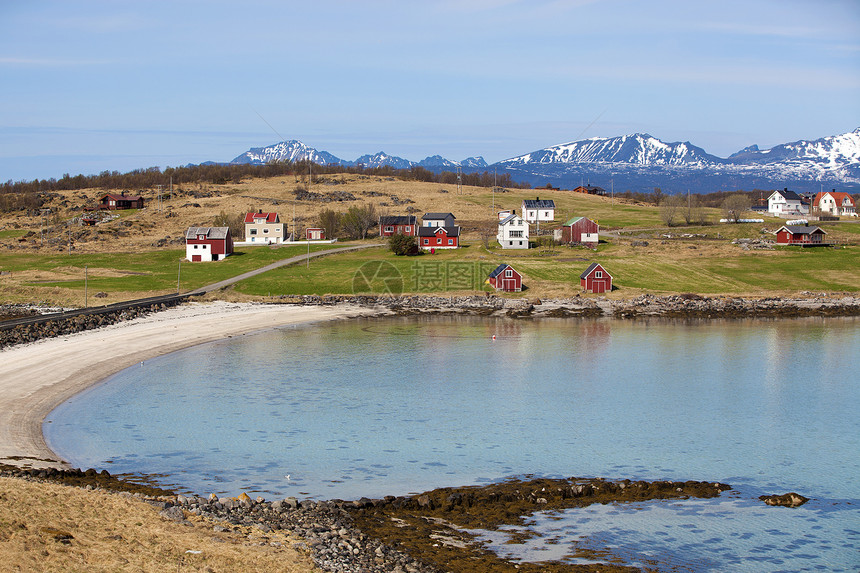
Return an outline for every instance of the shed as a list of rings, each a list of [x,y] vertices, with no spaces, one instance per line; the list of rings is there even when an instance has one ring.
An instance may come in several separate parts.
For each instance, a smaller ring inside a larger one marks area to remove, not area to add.
[[[592,263],[580,276],[581,286],[584,291],[594,293],[600,293],[612,291],[612,283],[613,277],[598,263]]]
[[[508,264],[502,263],[490,273],[489,277],[487,282],[497,290],[501,290],[507,292],[518,292],[522,290],[522,275]]]
[[[568,244],[579,244],[588,246],[593,248],[597,247],[599,240],[599,226],[596,222],[585,217],[573,217],[563,224],[561,231],[561,242]]]
[[[325,240],[325,228],[306,228],[306,240]]]

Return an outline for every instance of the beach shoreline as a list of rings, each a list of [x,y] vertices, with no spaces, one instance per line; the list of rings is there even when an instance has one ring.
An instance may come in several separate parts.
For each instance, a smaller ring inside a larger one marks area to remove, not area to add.
[[[348,318],[386,314],[385,310],[354,305],[312,306],[217,302],[191,303],[100,328],[9,347],[0,351],[0,464],[29,468],[70,468],[69,464],[48,447],[42,431],[42,424],[46,416],[62,402],[130,366],[159,356],[204,343],[290,325],[309,324]]]
[[[658,297],[645,295],[631,299],[612,300],[588,297],[558,300],[507,299],[493,296],[441,297],[304,297],[268,302],[191,302],[97,328],[0,348],[0,463],[25,468],[71,468],[48,447],[42,431],[43,421],[50,412],[64,401],[126,368],[146,360],[193,346],[231,337],[286,326],[360,317],[470,314],[518,319],[541,318],[610,318],[633,319],[662,318],[712,319],[719,318],[774,318],[808,316],[855,316],[860,314],[860,296],[840,295],[780,299],[710,298],[690,295]]]

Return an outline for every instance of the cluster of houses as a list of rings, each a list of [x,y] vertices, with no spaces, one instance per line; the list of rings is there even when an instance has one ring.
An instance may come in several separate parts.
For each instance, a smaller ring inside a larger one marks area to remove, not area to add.
[[[539,231],[540,223],[552,223],[555,218],[555,204],[553,200],[544,200],[538,198],[523,200],[521,215],[517,215],[515,210],[499,212],[497,241],[503,249],[529,249],[530,225],[534,223]],[[584,217],[573,217],[567,221],[559,228],[553,230],[553,239],[566,244],[586,246],[592,248],[596,248],[598,243],[599,226],[597,222]]]
[[[800,217],[815,214],[834,217],[856,217],[857,213],[854,199],[850,194],[843,192],[831,191],[812,194],[800,194],[786,189],[774,191],[768,198],[766,210],[768,214],[780,217]]]

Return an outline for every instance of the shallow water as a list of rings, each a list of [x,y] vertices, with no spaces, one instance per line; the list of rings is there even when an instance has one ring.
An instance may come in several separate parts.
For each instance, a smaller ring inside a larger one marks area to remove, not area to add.
[[[45,433],[51,447],[75,466],[105,468],[114,473],[163,474],[162,484],[202,494],[208,493],[353,499],[424,491],[435,487],[474,484],[525,475],[722,481],[738,488],[718,500],[610,506],[536,519],[559,543],[540,543],[537,553],[523,546],[521,557],[542,558],[556,548],[585,543],[630,547],[629,563],[648,564],[650,550],[682,569],[771,571],[811,569],[852,570],[858,565],[860,445],[860,320],[854,318],[715,322],[575,320],[513,321],[457,318],[367,320],[291,328],[228,339],[158,358],[129,369],[60,406],[45,420]],[[752,502],[759,494],[796,491],[814,500],[800,509],[768,508]]]

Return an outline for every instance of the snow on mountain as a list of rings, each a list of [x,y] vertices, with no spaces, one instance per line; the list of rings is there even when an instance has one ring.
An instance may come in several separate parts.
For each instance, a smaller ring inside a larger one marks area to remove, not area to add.
[[[616,163],[644,166],[669,166],[673,165],[696,166],[706,166],[723,163],[722,160],[687,142],[665,143],[647,134],[634,134],[611,138],[594,138],[558,145],[500,162],[501,165],[513,167],[531,164]]]
[[[285,161],[296,162],[309,160],[318,164],[339,164],[344,163],[342,160],[327,152],[314,149],[297,140],[289,140],[265,147],[252,148],[230,162],[236,164],[264,164],[276,161]]]
[[[457,163],[447,159],[439,155],[428,156],[428,157],[417,163],[418,166],[434,170],[444,169],[445,170],[454,170],[460,165]]]
[[[483,170],[487,169],[488,165],[484,158],[481,155],[476,157],[470,157],[463,160],[460,163],[461,168],[466,169]]]
[[[408,169],[417,164],[413,162],[396,156],[391,156],[381,151],[373,155],[364,155],[355,160],[354,165],[361,165],[366,168],[376,168],[389,166],[395,169]]]

